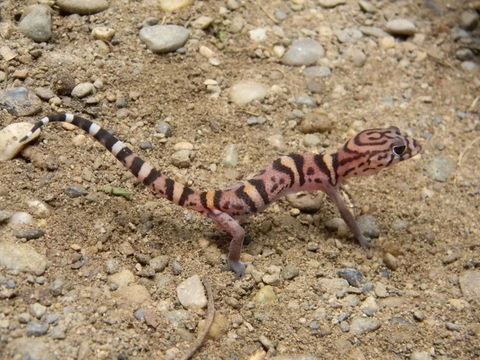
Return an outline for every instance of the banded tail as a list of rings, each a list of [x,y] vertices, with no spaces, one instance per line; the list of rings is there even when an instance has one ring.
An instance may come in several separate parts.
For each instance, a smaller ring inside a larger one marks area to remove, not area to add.
[[[155,195],[161,197],[168,199],[178,205],[201,212],[205,211],[200,200],[200,193],[196,192],[190,188],[168,177],[163,175],[149,163],[144,161],[122,142],[109,132],[94,122],[78,116],[70,114],[55,114],[43,118],[35,124],[29,133],[19,141],[24,142],[34,134],[39,129],[50,122],[65,122],[70,123],[90,134],[110,152],[141,182],[150,188]]]

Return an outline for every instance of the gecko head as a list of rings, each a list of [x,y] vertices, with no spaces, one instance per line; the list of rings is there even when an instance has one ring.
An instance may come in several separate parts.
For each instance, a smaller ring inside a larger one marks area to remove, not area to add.
[[[387,128],[364,130],[348,141],[338,153],[339,174],[344,179],[349,177],[370,175],[404,160],[411,158],[421,151],[421,145],[413,138],[403,134],[396,126],[391,126]]]

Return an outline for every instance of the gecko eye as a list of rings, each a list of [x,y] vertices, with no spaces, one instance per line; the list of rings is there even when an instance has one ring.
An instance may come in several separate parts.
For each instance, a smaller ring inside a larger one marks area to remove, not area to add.
[[[406,146],[404,145],[400,145],[402,146],[397,146],[393,147],[393,151],[394,155],[401,156],[403,153],[404,155],[405,149],[406,151]]]

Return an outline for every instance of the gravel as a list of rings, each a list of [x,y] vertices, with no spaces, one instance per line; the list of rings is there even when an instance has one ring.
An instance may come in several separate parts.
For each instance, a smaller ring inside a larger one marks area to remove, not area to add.
[[[140,38],[146,45],[149,49],[155,53],[165,53],[174,51],[182,47],[187,41],[191,33],[184,27],[176,25],[155,25],[153,26],[148,26],[141,29],[139,34]]]

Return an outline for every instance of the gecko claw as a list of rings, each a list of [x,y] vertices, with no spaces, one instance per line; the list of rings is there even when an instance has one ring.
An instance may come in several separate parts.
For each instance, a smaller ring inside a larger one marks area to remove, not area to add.
[[[241,279],[245,276],[245,272],[246,268],[250,263],[246,263],[238,261],[236,262],[231,262],[229,261],[227,266],[222,270],[227,271],[233,271],[235,274],[234,281],[240,280]]]

